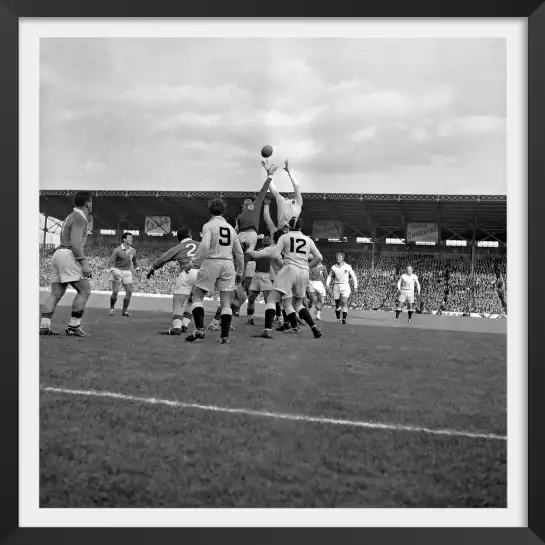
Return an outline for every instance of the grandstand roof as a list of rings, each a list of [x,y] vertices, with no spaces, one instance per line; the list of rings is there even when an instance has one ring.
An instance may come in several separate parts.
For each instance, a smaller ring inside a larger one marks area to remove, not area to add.
[[[501,241],[506,242],[507,220],[507,197],[503,195],[425,195],[314,193],[305,193],[303,215],[307,227],[314,220],[334,220],[344,222],[344,236],[372,236],[373,230],[377,238],[393,235],[403,238],[405,225],[409,223],[440,223],[442,239],[458,236],[471,240],[474,222],[477,227],[477,239],[483,239],[491,234]],[[145,216],[154,215],[170,216],[174,227],[183,223],[196,227],[207,221],[207,200],[219,195],[227,202],[229,215],[238,215],[242,199],[253,196],[257,193],[243,192],[134,191],[94,191],[94,229],[143,229]],[[76,190],[42,190],[40,194],[40,210],[43,214],[61,219],[65,217],[72,207],[72,196]],[[271,211],[275,215],[274,202]]]

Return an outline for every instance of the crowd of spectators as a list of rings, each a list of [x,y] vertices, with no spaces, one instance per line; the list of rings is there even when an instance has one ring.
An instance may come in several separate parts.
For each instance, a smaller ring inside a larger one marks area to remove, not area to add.
[[[476,259],[472,277],[471,272],[471,263],[468,259],[443,260],[428,256],[395,257],[375,255],[373,269],[371,253],[346,253],[345,261],[352,265],[358,279],[359,289],[350,297],[349,304],[351,308],[371,310],[391,310],[395,308],[397,297],[397,281],[407,266],[411,265],[420,282],[422,295],[416,298],[416,310],[423,313],[444,312],[507,314],[507,289],[506,262],[504,258]],[[134,273],[135,292],[155,294],[170,294],[179,270],[175,263],[167,264],[148,281],[145,275],[151,263],[162,253],[162,249],[145,247],[137,249],[137,254],[142,270]],[[93,273],[92,284],[94,290],[107,291],[111,289],[108,261],[114,246],[91,246],[86,250]],[[50,260],[54,249],[41,252],[40,265],[40,287],[50,287]],[[334,253],[324,256],[324,263],[329,270],[334,261]],[[331,291],[327,292],[326,305],[333,305]]]

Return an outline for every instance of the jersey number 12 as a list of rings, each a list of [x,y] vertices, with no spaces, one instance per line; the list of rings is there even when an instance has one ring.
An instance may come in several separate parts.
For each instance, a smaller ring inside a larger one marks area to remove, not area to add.
[[[290,238],[290,252],[293,253],[304,254],[307,252],[303,249],[306,247],[306,240],[297,238],[298,239]],[[296,242],[298,244],[297,249],[295,246]]]

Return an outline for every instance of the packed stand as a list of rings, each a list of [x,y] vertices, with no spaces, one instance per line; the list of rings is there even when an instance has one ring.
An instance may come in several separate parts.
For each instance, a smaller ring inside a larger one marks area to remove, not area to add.
[[[345,254],[345,261],[351,264],[358,280],[358,291],[350,296],[349,305],[353,309],[376,310],[392,310],[396,307],[398,279],[408,265],[412,266],[421,284],[421,296],[416,298],[416,310],[421,313],[444,312],[505,314],[507,309],[507,275],[505,258],[493,258],[475,261],[473,280],[471,276],[471,263],[467,259],[441,260],[428,256],[395,257],[375,255],[373,271],[371,266],[372,258],[371,252]],[[138,260],[142,267],[141,271],[134,273],[135,292],[154,294],[170,294],[180,269],[175,263],[168,263],[149,280],[145,277],[150,264],[164,252],[164,248],[136,247]],[[92,282],[93,289],[99,291],[110,291],[111,287],[108,260],[115,246],[91,246],[86,249],[93,275]],[[43,250],[40,257],[40,287],[50,287],[50,261],[54,250]],[[335,253],[324,252],[324,263],[328,269],[334,264]],[[327,290],[326,305],[333,306],[331,291]],[[217,297],[218,293],[212,293],[211,297]]]

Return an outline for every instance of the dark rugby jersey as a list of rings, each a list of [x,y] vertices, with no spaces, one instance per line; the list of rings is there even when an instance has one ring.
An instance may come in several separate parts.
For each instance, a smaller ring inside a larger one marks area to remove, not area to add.
[[[272,179],[272,178],[268,176],[262,188],[258,194],[252,205],[243,209],[243,210],[237,219],[239,232],[245,231],[250,229],[254,229],[257,232],[260,219],[262,204]]]
[[[131,270],[131,264],[133,264],[135,268],[138,267],[138,264],[136,256],[136,251],[133,247],[126,248],[123,244],[114,250],[110,258],[109,263],[110,268],[115,268],[121,270]]]
[[[75,209],[66,219],[62,227],[60,235],[60,242],[59,249],[70,249],[73,253],[74,257],[78,260],[84,259],[84,255],[83,248],[86,242],[88,233],[88,221],[83,212],[78,209]]]
[[[323,265],[321,264],[311,269],[309,275],[309,280],[312,281],[321,281],[325,283],[326,279],[327,281],[328,273],[327,268]]]
[[[152,264],[152,268],[155,270],[159,269],[167,263],[175,260],[179,265],[181,269],[188,265],[196,254],[197,250],[201,243],[188,238],[183,240],[176,246],[167,251]]]

